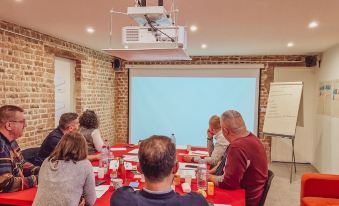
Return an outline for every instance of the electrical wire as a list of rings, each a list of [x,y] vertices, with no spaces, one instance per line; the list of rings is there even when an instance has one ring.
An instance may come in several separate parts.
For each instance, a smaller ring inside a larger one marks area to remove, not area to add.
[[[145,18],[149,25],[152,29],[152,30],[156,32],[157,31],[158,31],[167,37],[173,42],[175,42],[175,39],[171,37],[167,34],[163,32],[158,28],[154,26],[152,22],[147,15],[144,15]]]
[[[112,22],[113,8],[110,12],[110,29],[109,44],[110,48],[112,48],[112,28],[113,30],[112,26]]]

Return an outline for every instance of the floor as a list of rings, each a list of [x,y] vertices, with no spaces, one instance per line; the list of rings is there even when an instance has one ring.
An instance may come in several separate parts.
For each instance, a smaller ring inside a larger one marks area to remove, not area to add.
[[[300,180],[303,173],[312,172],[318,172],[312,165],[308,164],[297,164],[297,171],[296,175],[293,173],[292,183],[290,185],[290,163],[273,162],[269,165],[269,169],[273,171],[274,175],[270,189],[266,199],[265,206],[296,206],[300,205]]]

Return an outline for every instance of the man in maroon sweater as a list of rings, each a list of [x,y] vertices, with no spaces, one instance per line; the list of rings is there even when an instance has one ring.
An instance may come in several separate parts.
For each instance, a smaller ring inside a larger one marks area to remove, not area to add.
[[[224,137],[230,142],[230,144],[223,158],[225,162],[224,170],[224,174],[220,176],[209,175],[209,180],[214,182],[219,187],[227,189],[237,189],[241,188],[245,189],[246,199],[246,206],[257,206],[260,201],[268,175],[267,159],[265,150],[262,144],[258,138],[247,130],[243,119],[240,113],[234,110],[230,110],[223,113],[220,121]]]

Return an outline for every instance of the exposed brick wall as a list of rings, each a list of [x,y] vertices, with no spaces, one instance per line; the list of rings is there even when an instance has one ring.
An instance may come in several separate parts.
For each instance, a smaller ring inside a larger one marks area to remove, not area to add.
[[[0,21],[0,105],[13,104],[21,106],[25,109],[27,121],[28,125],[22,138],[18,140],[21,147],[25,147],[36,146],[40,144],[47,134],[54,126],[54,117],[55,113],[54,108],[54,57],[62,57],[75,60],[76,64],[75,73],[75,84],[74,95],[76,107],[76,112],[80,113],[85,109],[92,109],[96,111],[99,117],[101,123],[100,127],[103,137],[113,142],[115,130],[114,114],[114,72],[111,65],[112,57],[101,52],[46,35],[5,21]]]
[[[118,114],[115,120],[117,123],[116,132],[117,142],[127,142],[128,132],[128,72],[124,65],[128,64],[139,65],[137,64],[150,65],[158,64],[163,65],[198,65],[205,64],[203,65],[226,64],[264,64],[264,68],[261,69],[260,76],[261,74],[260,83],[259,106],[258,128],[259,136],[265,147],[269,159],[270,159],[271,137],[265,136],[262,133],[264,119],[267,103],[270,83],[274,81],[274,67],[278,66],[281,67],[286,67],[305,66],[305,56],[299,55],[290,55],[286,56],[282,55],[273,55],[269,56],[193,56],[191,61],[178,61],[156,62],[125,62],[121,71],[117,73],[115,81],[116,99],[116,111]]]
[[[274,81],[274,67],[291,66],[305,66],[305,56],[295,55],[233,56],[199,56],[193,57],[192,61],[145,62],[123,62],[121,71],[113,73],[111,64],[112,58],[100,52],[19,26],[0,20],[0,28],[9,31],[0,30],[0,104],[14,104],[22,106],[26,110],[28,126],[24,136],[18,140],[21,147],[37,146],[54,126],[54,60],[56,56],[75,60],[76,64],[75,73],[75,95],[76,111],[80,113],[87,108],[95,110],[99,116],[101,124],[100,128],[104,137],[113,142],[128,142],[128,71],[124,64],[155,64],[196,65],[203,64],[207,65],[220,64],[264,64],[264,68],[261,69],[259,111],[258,123],[260,137],[266,148],[268,158],[270,154],[271,138],[261,135],[265,113],[270,82]],[[32,38],[28,38],[11,32],[18,33]]]
[[[129,122],[128,118],[129,112],[129,92],[128,71],[125,67],[125,62],[123,62],[122,65],[122,70],[118,72],[115,73],[115,82],[114,86],[115,92],[115,113],[114,115],[116,127],[115,136],[116,143],[123,143],[128,142],[128,126]]]

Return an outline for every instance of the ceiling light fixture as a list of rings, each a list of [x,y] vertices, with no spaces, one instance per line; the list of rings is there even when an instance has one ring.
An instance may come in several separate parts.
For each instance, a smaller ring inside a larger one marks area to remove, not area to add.
[[[207,45],[206,44],[202,44],[201,47],[202,49],[206,49],[207,47]]]
[[[287,47],[294,47],[294,43],[293,42],[289,42],[287,45]]]
[[[318,27],[319,25],[320,24],[316,21],[313,21],[308,24],[308,28],[312,29]]]
[[[193,25],[190,26],[190,31],[194,32],[197,31],[198,27],[197,29],[197,26]]]
[[[15,2],[20,3],[23,1],[21,0],[15,0]]]
[[[90,27],[88,27],[87,26],[86,31],[91,34],[95,32],[94,28]]]

